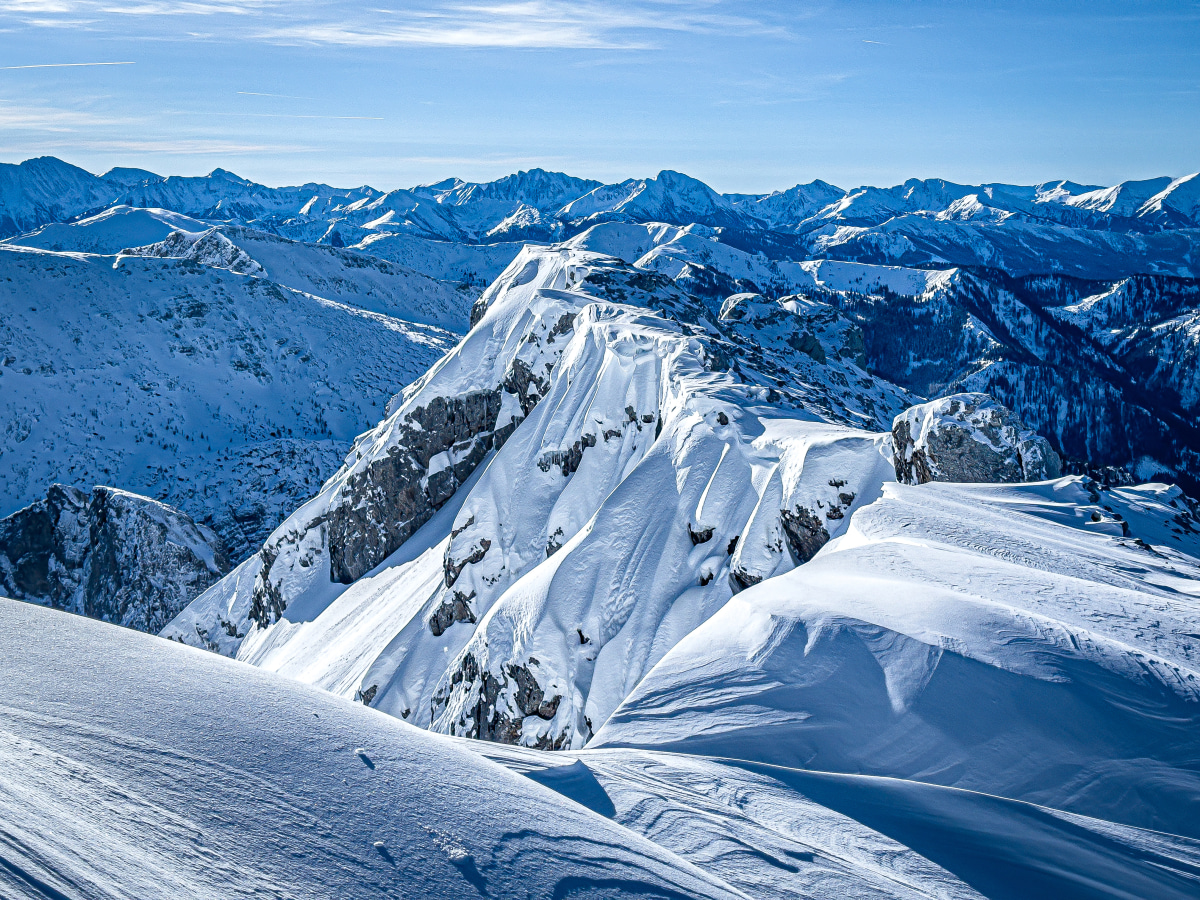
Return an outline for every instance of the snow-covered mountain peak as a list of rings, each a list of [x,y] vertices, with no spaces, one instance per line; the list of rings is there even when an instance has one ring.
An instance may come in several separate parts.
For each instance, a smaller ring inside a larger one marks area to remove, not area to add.
[[[213,180],[220,180],[242,185],[249,185],[253,183],[248,180],[243,178],[228,170],[218,167],[210,172],[207,177]]]
[[[115,167],[100,176],[102,180],[125,187],[130,187],[140,184],[150,182],[156,183],[165,180],[165,177],[144,169],[124,167]]]
[[[1177,214],[1186,224],[1200,227],[1200,173],[1193,173],[1171,181],[1162,191],[1149,199],[1138,212],[1138,216],[1148,216],[1170,212]]]
[[[599,186],[600,182],[577,178],[558,172],[550,172],[540,168],[526,170],[486,183],[468,183],[455,179],[443,189],[432,185],[428,189],[438,202],[458,206],[485,201],[503,201],[520,203],[540,210],[553,210]]]
[[[121,255],[127,257],[150,257],[178,259],[214,268],[227,269],[238,274],[263,276],[267,274],[263,266],[236,245],[215,226],[200,233],[175,231],[162,241],[147,246],[122,249]]]

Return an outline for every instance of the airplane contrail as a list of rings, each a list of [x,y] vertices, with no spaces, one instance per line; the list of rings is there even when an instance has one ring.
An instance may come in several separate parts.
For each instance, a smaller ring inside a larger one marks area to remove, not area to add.
[[[0,70],[34,69],[43,68],[74,67],[108,66],[129,65],[136,64],[131,61],[121,61],[119,62],[96,62],[74,63],[37,64],[13,66],[6,66],[0,67]]]

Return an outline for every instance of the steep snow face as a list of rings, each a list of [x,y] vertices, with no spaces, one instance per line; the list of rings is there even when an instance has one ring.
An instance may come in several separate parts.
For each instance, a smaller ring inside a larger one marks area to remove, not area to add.
[[[1200,173],[1194,173],[1174,180],[1159,193],[1149,199],[1138,211],[1139,218],[1161,223],[1168,227],[1200,227]]]
[[[0,892],[7,898],[225,899],[236,896],[283,896],[299,898],[456,897],[474,893],[496,897],[729,898],[744,896],[680,857],[553,792],[447,741],[302,685],[188,648],[26,604],[0,599],[0,673],[7,695],[0,717],[0,819],[5,837],[0,855]]]
[[[169,503],[216,530],[235,559],[253,550],[284,516],[317,490],[343,458],[354,435],[379,417],[387,397],[432,364],[456,338],[451,333],[251,277],[182,260],[102,257],[18,249],[3,244],[0,254],[0,511],[9,513],[43,496],[49,484],[113,484]]]
[[[143,209],[119,205],[105,210],[98,214],[69,224],[57,223],[48,224],[29,233],[6,239],[6,243],[47,250],[115,255],[126,248],[151,244],[164,240],[173,232],[202,233],[210,227],[199,220],[163,209]]]
[[[1200,783],[1193,764],[1200,747],[1200,650],[1192,633],[1200,602],[1200,545],[1193,506],[1174,488],[1157,485],[1106,491],[1078,478],[1021,486],[885,485],[882,499],[856,512],[844,536],[831,542],[807,565],[740,594],[670,651],[598,732],[591,746],[642,746],[824,770],[916,779],[1020,799],[1120,822],[1196,837],[1200,820]]]
[[[90,495],[73,488],[54,484],[44,499],[0,521],[0,590],[15,598],[48,605],[155,634],[193,599],[230,570],[218,536],[179,511],[151,499],[106,487],[96,487]]]
[[[892,468],[879,438],[843,425],[885,427],[910,398],[860,369],[861,335],[831,307],[796,297],[780,302],[742,295],[713,310],[660,277],[593,253],[564,247],[526,249],[481,299],[482,318],[460,346],[393,402],[388,419],[359,439],[343,470],[266,542],[253,589],[244,575],[214,588],[167,632],[191,642],[224,626],[198,613],[247,609],[250,622],[239,658],[296,675],[438,730],[543,746],[580,745],[666,649],[739,589],[812,556]],[[450,498],[462,508],[448,516]]]

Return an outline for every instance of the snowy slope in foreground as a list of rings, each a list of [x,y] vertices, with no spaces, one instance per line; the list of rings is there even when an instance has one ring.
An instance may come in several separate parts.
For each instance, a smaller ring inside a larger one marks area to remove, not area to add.
[[[1172,833],[1200,837],[1200,637],[1200,552],[1195,515],[1175,488],[1153,485],[1100,492],[1076,477],[1027,486],[885,485],[882,499],[855,512],[847,530],[806,565],[740,594],[668,653],[600,730],[590,746],[638,746],[755,760],[786,766],[913,779],[976,790]]]
[[[199,898],[221,900],[238,897],[348,898],[396,896],[441,897],[732,897],[737,895],[668,851],[448,741],[313,689],[211,655],[87,620],[0,598],[0,676],[7,687],[0,713],[0,894],[8,900],[23,898]]]

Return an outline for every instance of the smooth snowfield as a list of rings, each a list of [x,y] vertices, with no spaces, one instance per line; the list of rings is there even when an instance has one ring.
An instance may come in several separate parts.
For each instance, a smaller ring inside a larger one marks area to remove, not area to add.
[[[0,675],[7,689],[0,704],[0,897],[17,898],[277,898],[440,897],[731,897],[740,896],[658,846],[442,738],[426,734],[384,715],[220,657],[77,617],[0,599]]]

